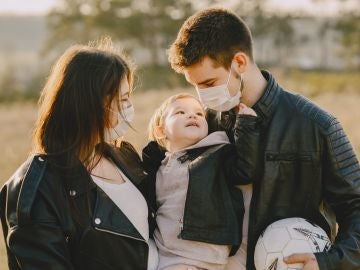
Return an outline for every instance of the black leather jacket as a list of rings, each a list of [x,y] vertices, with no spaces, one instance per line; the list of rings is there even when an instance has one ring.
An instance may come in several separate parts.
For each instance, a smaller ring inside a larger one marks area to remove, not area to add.
[[[147,268],[148,252],[148,245],[127,218],[105,193],[94,183],[85,168],[82,164],[72,169],[62,169],[54,165],[48,156],[40,155],[31,158],[25,162],[2,188],[0,198],[0,214],[7,251],[9,269],[48,269],[59,270],[82,269],[86,270],[113,269],[126,269],[130,270]],[[144,176],[139,157],[129,143],[125,143],[120,149],[108,147],[107,154],[133,183],[138,186]]]
[[[315,254],[321,270],[351,270],[360,269],[360,167],[358,161],[349,141],[337,119],[303,97],[283,90],[269,73],[264,71],[263,74],[268,82],[265,92],[261,98],[253,107],[259,116],[261,121],[260,148],[261,158],[253,188],[253,196],[251,200],[248,241],[247,270],[254,270],[253,256],[256,242],[260,234],[268,225],[277,220],[290,217],[302,217],[318,224],[334,239],[336,234],[336,221],[339,229],[333,246],[329,252]],[[208,119],[213,130],[218,130],[230,125],[221,122],[230,122],[218,113],[210,112]]]
[[[188,160],[189,179],[183,219],[183,227],[179,236],[183,239],[222,245],[232,245],[230,256],[235,254],[240,245],[242,238],[242,226],[244,207],[242,193],[235,185],[242,185],[252,183],[257,165],[259,138],[259,133],[257,129],[257,118],[249,115],[238,115],[234,130],[235,144],[221,144],[187,150],[185,154],[178,159],[182,162]],[[144,168],[148,171],[148,203],[155,215],[157,210],[156,199],[156,172],[160,164],[159,154],[161,151],[155,142],[151,142],[143,151]]]

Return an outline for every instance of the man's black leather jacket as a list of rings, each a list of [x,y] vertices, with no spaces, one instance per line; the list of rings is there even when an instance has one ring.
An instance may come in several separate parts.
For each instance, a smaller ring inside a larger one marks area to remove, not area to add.
[[[113,202],[92,180],[84,166],[79,162],[78,166],[68,169],[57,166],[61,161],[51,159],[45,155],[37,155],[25,162],[2,188],[0,195],[0,216],[7,250],[9,270],[22,269],[46,269],[61,270],[82,269],[86,270],[113,269],[147,269],[148,251],[148,245],[126,216]],[[107,147],[107,154],[133,183],[138,186],[144,176],[139,157],[130,145],[125,142],[120,149]]]
[[[321,226],[334,240],[333,246],[329,252],[315,254],[321,270],[351,270],[360,269],[360,169],[358,161],[349,141],[337,119],[303,97],[283,90],[269,73],[262,72],[268,83],[262,98],[252,107],[260,118],[260,163],[255,181],[253,185],[253,196],[251,201],[248,240],[247,270],[255,270],[253,257],[255,244],[260,234],[268,225],[277,220],[290,217],[303,217]],[[210,111],[207,118],[213,131],[229,127],[228,133],[232,132],[231,125],[227,125],[231,116]],[[339,226],[336,238],[336,221]]]

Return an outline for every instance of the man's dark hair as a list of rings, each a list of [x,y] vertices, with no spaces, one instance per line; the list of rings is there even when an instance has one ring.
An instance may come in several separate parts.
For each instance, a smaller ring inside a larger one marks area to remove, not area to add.
[[[252,43],[252,37],[249,29],[243,20],[235,14],[223,8],[210,8],[197,12],[186,20],[180,29],[176,39],[168,51],[168,58],[173,69],[182,74],[183,69],[199,62],[206,56],[208,56],[213,59],[219,64],[227,68],[230,66],[233,57],[235,53],[240,51],[246,54],[253,62]]]

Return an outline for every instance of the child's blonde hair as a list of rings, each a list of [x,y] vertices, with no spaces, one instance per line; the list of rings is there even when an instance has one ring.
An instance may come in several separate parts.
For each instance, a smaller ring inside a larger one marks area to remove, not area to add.
[[[166,148],[166,138],[157,136],[156,131],[159,127],[163,128],[164,126],[164,120],[167,114],[167,111],[170,105],[177,100],[187,98],[192,98],[199,102],[202,108],[203,107],[200,101],[194,96],[188,93],[178,93],[180,94],[173,95],[166,99],[154,113],[150,121],[148,128],[149,140],[151,140],[155,141],[161,146],[165,148]]]

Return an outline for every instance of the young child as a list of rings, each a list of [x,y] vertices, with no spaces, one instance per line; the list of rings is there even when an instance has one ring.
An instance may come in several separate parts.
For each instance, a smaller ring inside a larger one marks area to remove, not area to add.
[[[149,174],[148,189],[148,202],[152,211],[156,213],[156,226],[154,234],[154,238],[159,249],[159,269],[173,270],[188,269],[224,269],[229,256],[234,255],[241,242],[242,222],[244,211],[242,194],[234,185],[247,185],[253,180],[256,164],[258,137],[255,112],[244,105],[239,106],[239,113],[235,130],[235,144],[231,144],[225,132],[219,131],[208,134],[208,126],[202,105],[196,98],[188,94],[178,94],[167,99],[154,114],[149,127],[150,139],[155,140],[147,145],[143,151],[143,160]],[[162,148],[166,150],[165,156],[158,158]]]

